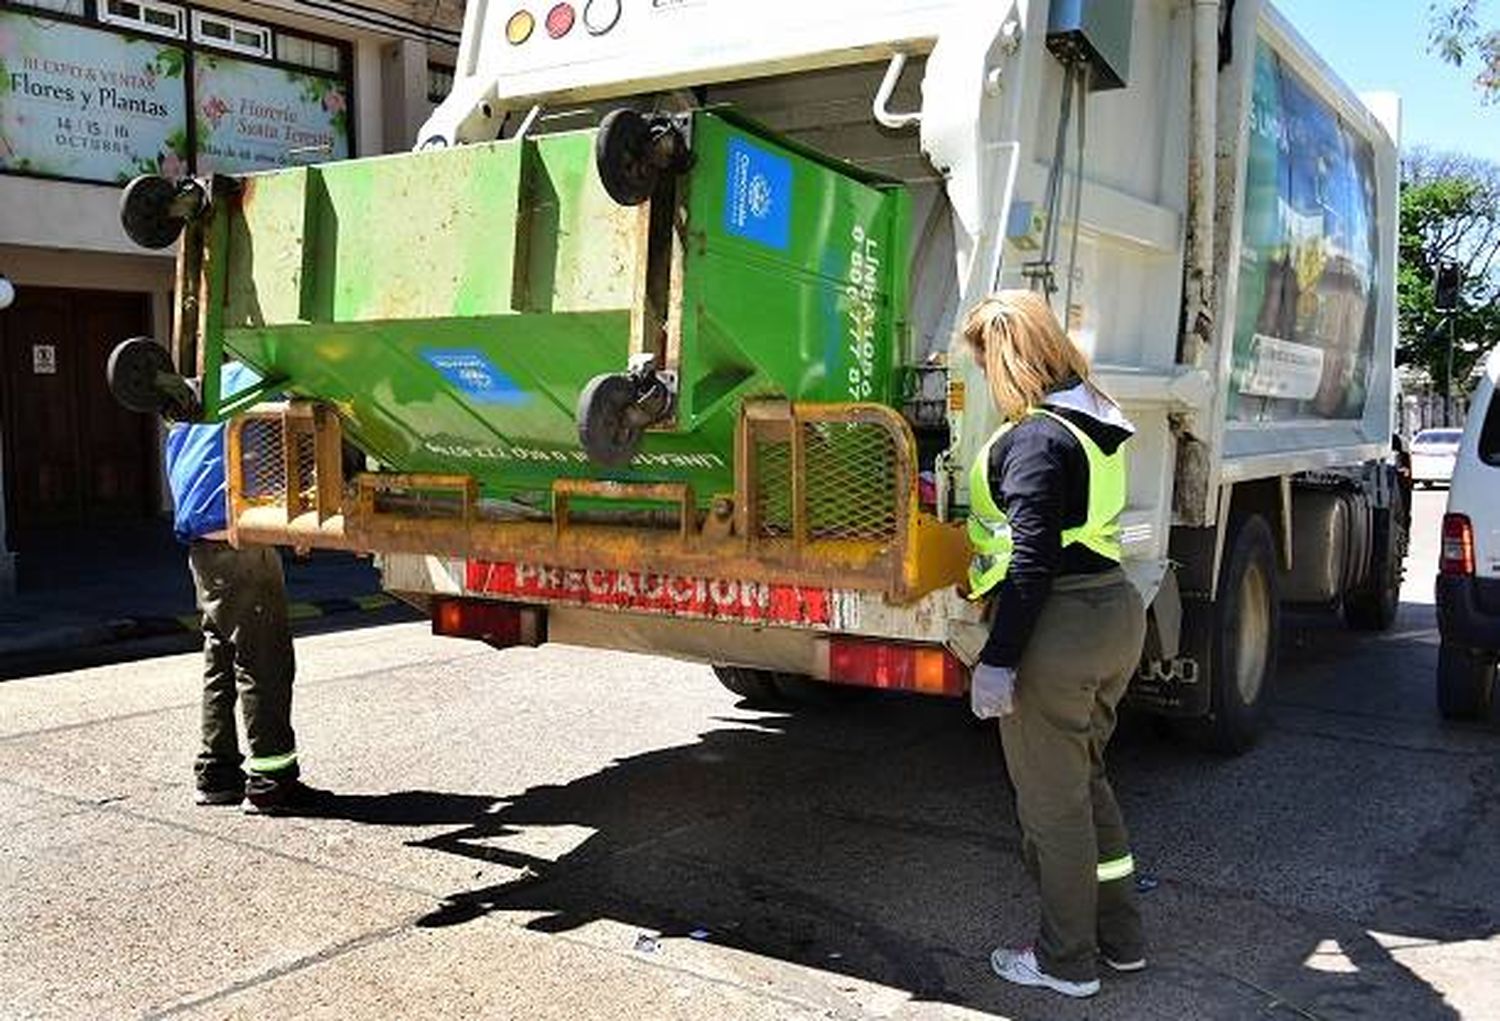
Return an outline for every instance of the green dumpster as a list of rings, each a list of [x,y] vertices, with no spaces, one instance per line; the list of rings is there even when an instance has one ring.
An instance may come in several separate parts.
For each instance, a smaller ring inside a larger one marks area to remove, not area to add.
[[[605,188],[609,145],[592,130],[282,170],[232,182],[200,217],[208,299],[197,337],[204,395],[216,394],[219,357],[248,361],[282,392],[336,408],[345,436],[392,471],[473,477],[483,498],[545,508],[559,478],[689,484],[701,505],[733,487],[735,429],[743,401],[765,397],[817,403],[892,403],[904,329],[908,198],[901,185],[811,152],[727,111],[698,111],[666,121],[680,150],[640,205],[621,205]],[[599,377],[624,378],[631,366],[657,390],[648,418],[621,457],[600,459],[580,439],[580,396]],[[201,418],[223,411],[205,397]]]

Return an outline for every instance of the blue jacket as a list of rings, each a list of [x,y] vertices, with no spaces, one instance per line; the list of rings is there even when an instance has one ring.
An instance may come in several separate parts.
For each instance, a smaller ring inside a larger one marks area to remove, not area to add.
[[[170,428],[165,441],[165,466],[174,506],[174,532],[179,542],[186,543],[226,528],[228,512],[225,467],[225,450],[226,424],[179,424]],[[220,393],[226,397],[236,394],[259,382],[260,376],[248,366],[236,362],[225,364],[221,370]]]

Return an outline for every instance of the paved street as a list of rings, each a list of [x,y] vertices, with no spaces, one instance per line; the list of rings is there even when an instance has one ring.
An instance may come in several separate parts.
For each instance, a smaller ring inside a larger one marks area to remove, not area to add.
[[[1500,727],[1440,724],[1432,695],[1436,645],[1430,591],[1442,494],[1421,494],[1406,606],[1390,635],[1361,638],[1319,617],[1287,622],[1275,733],[1254,752],[1234,761],[1204,757],[1136,721],[1116,743],[1113,775],[1135,833],[1137,862],[1160,884],[1142,898],[1152,940],[1152,968],[1140,976],[1108,977],[1098,999],[1081,1005],[1005,987],[987,971],[991,946],[1030,938],[1035,898],[1016,857],[1017,835],[995,735],[956,704],[889,699],[787,715],[742,711],[703,667],[557,647],[506,652],[427,636],[419,623],[326,634],[301,641],[296,717],[308,780],[340,792],[333,819],[263,819],[189,803],[197,718],[195,656],[183,655],[0,684],[0,1014],[7,1018],[926,1018],[1495,1018],[1500,1009]]]

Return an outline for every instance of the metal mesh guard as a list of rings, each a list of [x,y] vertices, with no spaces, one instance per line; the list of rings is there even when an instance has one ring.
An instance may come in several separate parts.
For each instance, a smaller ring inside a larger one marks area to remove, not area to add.
[[[791,444],[787,441],[762,440],[757,442],[755,455],[758,483],[756,490],[757,514],[761,536],[769,538],[789,537],[792,533]]]
[[[241,424],[240,441],[243,488],[242,497],[246,503],[258,505],[284,504],[287,495],[282,424],[279,417],[247,417]]]
[[[896,453],[892,435],[884,428],[870,423],[852,422],[813,422],[802,425],[806,467],[805,487],[809,537],[815,539],[885,540],[895,537],[897,524],[895,472]]]
[[[313,432],[300,430],[294,434],[297,456],[297,473],[301,506],[305,508],[315,506],[317,497],[316,445]]]
[[[812,421],[801,424],[805,469],[804,487],[809,540],[848,540],[887,541],[895,538],[898,526],[897,450],[895,436],[881,423]],[[791,444],[787,441],[761,440],[756,443],[756,497],[760,536],[770,539],[793,535],[792,474]]]

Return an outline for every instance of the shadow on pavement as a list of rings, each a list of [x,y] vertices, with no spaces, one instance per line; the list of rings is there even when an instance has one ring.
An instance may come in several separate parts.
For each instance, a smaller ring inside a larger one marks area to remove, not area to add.
[[[186,549],[174,539],[168,519],[154,519],[32,532],[24,536],[18,558],[18,593],[0,604],[0,679],[37,675],[187,651],[202,645],[191,624],[196,612],[195,595],[186,563]],[[332,551],[317,551],[306,557],[282,556],[296,634],[350,629],[416,618],[413,612],[389,604],[366,610],[365,606],[382,592],[378,573],[369,559]]]
[[[419,925],[458,926],[497,911],[539,913],[529,928],[559,934],[606,918],[664,940],[686,936],[903,990],[912,996],[1025,1018],[1347,1016],[1435,1019],[1460,1016],[1437,990],[1393,953],[1402,946],[1488,939],[1500,932],[1500,903],[1477,896],[1469,871],[1500,859],[1500,783],[1490,734],[1451,732],[1412,707],[1423,685],[1403,682],[1382,701],[1334,697],[1391,669],[1419,674],[1436,656],[1417,626],[1373,642],[1325,622],[1291,623],[1284,638],[1289,677],[1279,694],[1283,727],[1247,756],[1220,760],[1162,740],[1139,721],[1125,728],[1112,749],[1112,776],[1136,838],[1137,860],[1161,885],[1143,897],[1154,966],[1144,976],[1106,977],[1104,993],[1088,1005],[1003,986],[988,973],[987,954],[996,943],[1029,941],[1035,908],[1032,886],[1019,867],[1013,810],[994,733],[967,720],[961,705],[878,696],[851,706],[717,720],[697,743],[629,757],[575,782],[491,797],[422,791],[339,799],[329,814],[372,824],[456,826],[413,844],[514,870],[509,882],[454,892]],[[554,860],[504,846],[533,827],[581,827],[588,839]],[[1372,714],[1401,734],[1386,741],[1369,722]]]

